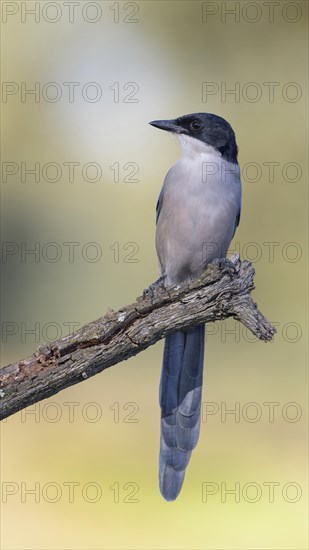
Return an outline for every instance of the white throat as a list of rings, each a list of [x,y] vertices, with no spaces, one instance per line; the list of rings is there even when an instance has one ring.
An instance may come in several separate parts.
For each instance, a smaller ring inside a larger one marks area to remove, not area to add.
[[[216,149],[212,146],[205,143],[193,137],[183,134],[178,134],[177,137],[178,137],[182,152],[182,156],[185,157],[195,158],[201,155],[221,158],[221,153]]]

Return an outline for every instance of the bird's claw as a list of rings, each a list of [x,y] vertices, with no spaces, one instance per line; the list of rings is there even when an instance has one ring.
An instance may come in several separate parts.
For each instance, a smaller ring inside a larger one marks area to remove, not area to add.
[[[164,280],[165,282],[166,276],[167,275],[163,275],[149,286],[147,289],[144,289],[143,294],[143,299],[148,298],[148,297],[152,300],[153,300],[156,290],[160,287],[163,289],[165,289]]]

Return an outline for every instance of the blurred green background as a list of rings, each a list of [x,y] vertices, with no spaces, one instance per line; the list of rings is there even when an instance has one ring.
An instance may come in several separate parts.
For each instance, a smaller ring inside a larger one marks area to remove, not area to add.
[[[307,319],[307,89],[307,2],[280,2],[271,8],[261,2],[144,1],[140,2],[20,2],[2,2],[2,76],[3,84],[2,203],[3,275],[2,302],[2,365],[30,355],[40,342],[51,340],[104,314],[108,307],[115,309],[133,301],[158,275],[155,247],[155,204],[166,172],[180,155],[176,139],[149,126],[147,121],[203,111],[225,116],[235,130],[240,151],[239,161],[243,171],[243,211],[232,247],[256,263],[255,298],[264,314],[277,324],[278,334],[271,345],[249,340],[250,334],[232,320],[210,326],[206,353],[201,436],[188,468],[182,492],[175,503],[165,503],[158,490],[159,415],[158,392],[163,342],[91,379],[6,420],[1,426],[2,520],[2,548],[7,549],[247,549],[307,549]],[[37,96],[24,94],[37,83]],[[24,173],[37,164],[37,176]],[[276,483],[272,499],[267,485]],[[236,15],[226,14],[227,9],[236,9]],[[236,409],[236,415],[226,414],[227,409]],[[225,493],[234,487],[239,495]],[[236,88],[236,95],[224,92]],[[36,255],[25,252],[36,248]]]

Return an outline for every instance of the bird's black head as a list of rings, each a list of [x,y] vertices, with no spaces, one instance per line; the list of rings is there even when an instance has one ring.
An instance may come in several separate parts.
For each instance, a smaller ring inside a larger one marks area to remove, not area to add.
[[[204,143],[213,147],[220,152],[223,158],[228,161],[233,163],[237,163],[237,158],[238,150],[236,142],[235,134],[230,124],[223,118],[214,114],[204,113],[194,113],[192,114],[184,115],[173,120],[158,120],[150,122],[150,124],[161,129],[178,134],[183,134],[196,139]]]

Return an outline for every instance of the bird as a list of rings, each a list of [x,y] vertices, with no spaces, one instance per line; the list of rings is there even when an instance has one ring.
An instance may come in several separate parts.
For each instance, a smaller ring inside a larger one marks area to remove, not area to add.
[[[182,155],[167,173],[157,202],[156,213],[156,248],[161,276],[157,282],[166,286],[180,284],[200,276],[212,260],[225,257],[239,222],[241,210],[241,180],[236,139],[234,131],[229,123],[218,115],[207,113],[194,113],[181,116],[175,119],[150,121],[150,125],[173,134],[179,139]],[[200,428],[205,336],[205,323],[172,333],[165,338],[159,393],[161,416],[159,471],[159,485],[162,496],[168,501],[174,501],[180,493],[191,454],[198,441]]]

